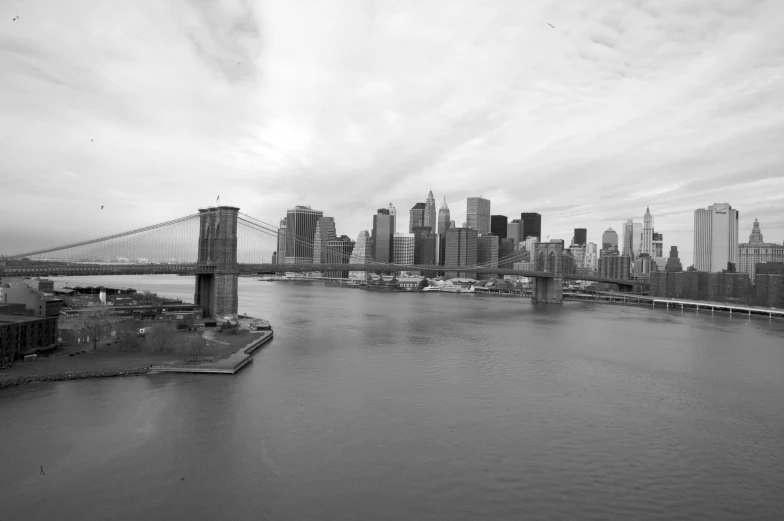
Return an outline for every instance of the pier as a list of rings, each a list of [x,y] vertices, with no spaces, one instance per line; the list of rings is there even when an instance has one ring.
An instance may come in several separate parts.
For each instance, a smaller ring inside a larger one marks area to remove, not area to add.
[[[254,353],[262,346],[272,340],[273,336],[273,330],[252,332],[259,336],[248,344],[231,355],[223,359],[213,361],[189,363],[181,362],[170,364],[151,366],[151,373],[192,373],[215,374],[234,374],[250,363],[252,362]]]

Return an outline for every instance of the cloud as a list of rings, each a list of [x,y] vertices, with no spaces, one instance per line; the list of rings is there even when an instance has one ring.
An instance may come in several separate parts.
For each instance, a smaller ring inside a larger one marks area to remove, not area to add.
[[[13,253],[26,248],[108,234],[186,215],[216,200],[241,207],[244,212],[276,224],[295,204],[309,204],[336,218],[338,232],[352,236],[371,227],[374,210],[394,202],[406,230],[408,209],[433,190],[437,200],[446,197],[457,223],[465,221],[465,198],[482,194],[492,200],[492,211],[514,218],[522,211],[540,211],[546,236],[570,239],[574,227],[588,227],[589,240],[600,242],[601,232],[630,218],[640,220],[649,206],[668,246],[678,245],[685,264],[691,264],[693,210],[726,200],[741,212],[741,238],[758,216],[767,240],[784,240],[782,216],[784,117],[784,42],[778,22],[784,15],[784,4],[775,0],[685,0],[590,3],[574,0],[551,2],[378,2],[351,0],[328,2],[175,1],[142,3],[26,0],[0,6],[0,112],[7,116],[0,130],[2,204],[0,208],[0,253]],[[109,203],[98,221],[92,212],[96,201]],[[46,209],[29,216],[29,207]]]

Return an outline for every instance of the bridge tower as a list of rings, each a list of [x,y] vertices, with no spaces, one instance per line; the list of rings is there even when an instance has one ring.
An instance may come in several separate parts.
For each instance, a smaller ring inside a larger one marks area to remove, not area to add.
[[[194,304],[202,306],[204,317],[220,318],[225,316],[238,317],[238,271],[237,256],[237,223],[239,208],[227,206],[220,206],[216,208],[199,209],[200,223]]]
[[[532,297],[533,303],[555,303],[559,304],[563,303],[563,291],[562,287],[563,283],[563,254],[564,244],[562,240],[552,240],[549,242],[536,244],[533,259],[536,271],[547,272],[552,273],[553,277],[535,277],[533,282],[532,293]]]

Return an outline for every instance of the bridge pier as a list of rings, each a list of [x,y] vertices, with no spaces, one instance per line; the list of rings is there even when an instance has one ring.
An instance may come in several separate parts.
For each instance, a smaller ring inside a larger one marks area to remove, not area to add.
[[[557,240],[553,240],[547,243],[537,243],[534,251],[534,255],[536,266],[536,271],[552,273],[552,277],[535,277],[533,282],[532,293],[532,300],[534,304],[542,303],[563,304],[563,241]]]
[[[227,316],[236,318],[238,314],[238,278],[239,268],[237,262],[237,220],[239,208],[224,206],[216,208],[200,209],[200,226],[194,300],[194,304],[202,306],[204,317],[219,318]]]
[[[548,278],[544,277],[537,277],[533,279],[532,290],[532,300],[533,304],[544,303],[560,304],[563,303],[563,279],[559,277]]]

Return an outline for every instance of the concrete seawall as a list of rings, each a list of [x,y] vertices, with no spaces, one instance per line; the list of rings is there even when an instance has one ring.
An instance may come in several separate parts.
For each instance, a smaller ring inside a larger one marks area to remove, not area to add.
[[[146,374],[150,371],[150,367],[142,367],[142,368],[119,370],[101,370],[74,372],[68,372],[37,375],[22,376],[0,380],[0,389],[3,389],[36,382],[57,381],[112,377],[137,376]]]
[[[269,330],[256,333],[260,336],[228,357],[223,359],[209,362],[191,364],[180,362],[169,364],[152,366],[150,370],[150,374],[161,373],[193,373],[216,374],[234,374],[253,361],[253,353],[265,344],[272,340],[273,336],[273,331]]]

